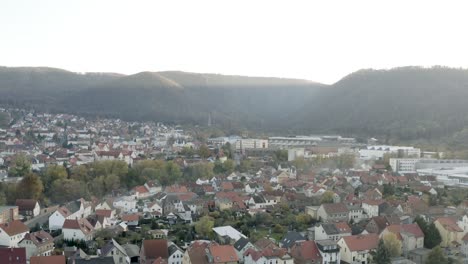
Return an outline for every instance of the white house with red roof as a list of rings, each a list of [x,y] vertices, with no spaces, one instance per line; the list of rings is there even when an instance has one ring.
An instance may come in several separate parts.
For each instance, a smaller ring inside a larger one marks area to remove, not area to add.
[[[366,235],[357,235],[342,237],[338,242],[340,249],[340,255],[341,261],[351,264],[368,264],[371,257],[371,253],[377,248],[379,240],[379,236],[376,234],[368,234]]]
[[[91,213],[91,207],[84,199],[80,199],[72,202],[60,207],[53,213],[49,217],[49,230],[56,230],[61,229],[66,219],[79,219],[88,217]]]
[[[133,151],[121,150],[109,150],[107,151],[95,151],[94,153],[95,161],[113,160],[117,160],[124,161],[129,165],[131,166],[133,165],[133,161],[136,157],[135,153]]]
[[[14,220],[14,221],[8,223],[0,224],[0,246],[11,247],[18,247],[18,243],[24,238],[27,233],[29,233],[29,228],[22,222],[18,220]]]
[[[89,241],[93,239],[94,230],[93,226],[89,223],[87,219],[83,218],[81,219],[76,219],[72,220],[68,219],[64,222],[62,229],[64,240],[78,240]]]
[[[390,233],[394,234],[398,240],[402,241],[402,252],[405,253],[415,249],[424,247],[424,233],[420,228],[418,224],[414,223],[412,224],[390,225],[385,228],[380,235],[380,238],[383,238]]]
[[[439,217],[434,222],[435,226],[441,235],[442,241],[440,245],[443,247],[453,247],[461,244],[462,239],[466,233],[457,223],[456,219],[449,217]]]
[[[151,196],[152,194],[148,189],[148,188],[143,185],[139,186],[137,186],[133,188],[133,192],[134,194],[137,199],[145,199]]]
[[[144,184],[144,185],[152,195],[156,194],[162,191],[162,186],[158,183],[155,181],[149,181]]]

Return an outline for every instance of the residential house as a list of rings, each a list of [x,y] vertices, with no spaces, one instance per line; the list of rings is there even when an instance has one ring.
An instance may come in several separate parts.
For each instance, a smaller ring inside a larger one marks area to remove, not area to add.
[[[130,212],[136,210],[137,202],[133,197],[129,196],[125,196],[117,199],[113,202],[113,206],[123,211],[124,212]]]
[[[325,193],[326,189],[320,186],[314,185],[310,185],[312,186],[308,186],[305,190],[305,193],[306,197],[319,197],[323,195]]]
[[[92,210],[91,205],[82,199],[71,202],[63,206],[61,206],[53,213],[49,217],[49,230],[56,230],[61,229],[66,219],[79,219],[88,217],[91,213]]]
[[[210,241],[202,240],[197,240],[192,242],[185,252],[182,261],[183,264],[209,264],[206,252],[208,251],[208,248],[211,243]]]
[[[282,240],[280,240],[279,245],[280,247],[289,249],[293,246],[298,242],[301,242],[307,240],[301,234],[295,231],[290,231],[284,236]]]
[[[115,264],[114,259],[113,257],[107,257],[91,256],[87,256],[84,258],[75,258],[73,261],[75,262],[72,264]],[[158,264],[160,263],[156,263],[154,264]]]
[[[115,206],[114,208],[113,203],[111,199],[107,200],[105,200],[95,206],[95,210],[115,210]]]
[[[253,193],[258,193],[263,191],[263,187],[257,183],[251,182],[253,183],[247,183],[245,186],[245,192],[250,194]]]
[[[178,246],[171,242],[169,246],[168,247],[168,253],[169,255],[167,263],[170,264],[182,264],[182,261],[184,254],[183,250],[178,247]]]
[[[127,254],[130,259],[130,263],[139,263],[140,253],[140,249],[138,245],[134,244],[125,244],[121,246],[125,249],[125,250]]]
[[[208,261],[209,263],[224,264],[236,264],[240,261],[233,246],[231,245],[215,245],[213,244],[208,247],[207,255]]]
[[[63,255],[50,255],[48,256],[34,256],[30,258],[30,264],[66,264],[66,257]]]
[[[86,218],[83,218],[79,219],[66,219],[63,225],[62,229],[64,240],[75,240],[89,241],[93,239],[94,232],[94,228],[93,227]]]
[[[26,249],[27,260],[34,256],[51,256],[54,249],[54,241],[52,236],[48,233],[42,230],[35,232],[31,233],[27,233],[23,239],[17,245]]]
[[[231,226],[222,226],[218,227],[214,227],[213,230],[215,233],[217,237],[217,241],[222,244],[233,244],[242,238],[247,238],[247,237],[237,230],[235,229]]]
[[[443,247],[453,247],[461,244],[462,238],[464,237],[465,233],[462,228],[460,228],[457,224],[456,220],[454,218],[446,217],[440,217],[435,220],[434,223],[442,238],[442,241],[440,245]]]
[[[412,224],[390,225],[386,228],[383,231],[380,235],[380,238],[384,238],[387,234],[392,233],[396,236],[396,238],[402,242],[402,252],[406,255],[410,251],[415,249],[424,247],[424,233],[420,228],[418,224],[414,223]]]
[[[466,258],[468,258],[468,233],[464,235],[461,241],[460,253]]]
[[[162,186],[158,183],[155,181],[148,181],[143,185],[147,188],[151,195],[154,195],[162,191]]]
[[[17,199],[15,204],[18,206],[19,213],[27,218],[32,218],[38,216],[40,213],[40,206],[37,200],[31,199]]]
[[[329,221],[348,221],[349,217],[349,211],[347,207],[344,203],[329,203],[325,204],[322,204],[317,211],[317,215],[320,220],[324,222]]]
[[[384,211],[388,206],[388,204],[383,200],[365,200],[367,201],[363,201],[361,205],[365,213],[367,214],[368,218],[370,218],[381,215],[380,214],[380,212]]]
[[[336,241],[332,240],[319,240],[321,241],[316,241],[316,244],[320,254],[322,258],[322,263],[333,264],[337,264],[341,263],[340,247],[338,245]]]
[[[342,262],[344,261],[350,264],[369,264],[372,257],[371,253],[376,249],[378,245],[379,237],[377,234],[368,234],[366,235],[357,235],[349,236],[341,238],[338,242],[338,246],[340,247],[340,257]]]
[[[127,151],[121,150],[123,151],[115,150],[109,150],[107,151],[95,151],[94,154],[95,161],[110,160],[119,160],[124,161],[130,166],[134,165],[133,164],[134,159],[137,157],[133,151]]]
[[[19,210],[18,206],[0,206],[0,224],[1,224],[13,221],[19,219]]]
[[[302,242],[297,242],[292,246],[290,250],[290,254],[293,259],[295,264],[307,264],[322,263],[322,257],[315,241],[300,241]]]
[[[147,206],[142,210],[145,212],[149,212],[155,215],[161,216],[163,213],[163,207],[157,202],[152,202],[145,205]]]
[[[140,263],[143,264],[153,264],[153,262],[159,258],[160,258],[167,261],[169,257],[168,245],[168,241],[164,239],[159,239],[157,240],[143,240],[142,245],[140,251]]]
[[[244,253],[249,249],[255,249],[255,246],[248,240],[250,239],[244,238],[242,237],[233,244],[235,245],[233,245],[235,249],[237,254],[240,261],[243,261],[244,257]]]
[[[347,222],[341,222],[335,223],[329,222],[331,223],[322,223],[316,226],[315,229],[315,239],[313,240],[329,240],[338,241],[341,237],[346,236],[350,236],[352,232],[352,231]]]
[[[18,220],[14,220],[14,221],[7,223],[0,224],[0,246],[11,247],[17,247],[19,242],[24,238],[27,233],[29,233],[29,228],[22,222]]]
[[[268,247],[258,250],[254,248],[249,248],[244,254],[243,259],[245,264],[263,264],[267,263],[284,264],[294,264],[294,260],[288,252],[287,249],[275,247]]]
[[[468,215],[464,214],[466,215],[464,215],[458,219],[457,224],[465,233],[468,233]]]
[[[349,213],[349,220],[353,222],[353,223],[357,223],[361,221],[362,220],[367,219],[367,216],[362,208],[359,204],[347,204],[347,206]]]
[[[392,225],[400,224],[400,218],[395,216],[396,217],[380,216],[375,216],[370,219],[365,228],[365,230],[369,233],[373,233],[380,234],[387,226]]]
[[[115,212],[116,211],[112,210],[99,209],[95,211],[95,217],[96,222],[100,224],[101,228],[106,228],[110,227],[114,225],[116,221],[115,218]]]
[[[11,264],[25,264],[27,263],[26,254],[26,250],[23,248],[0,248],[0,263]]]
[[[130,262],[130,258],[127,254],[126,250],[117,242],[113,239],[110,239],[100,250],[100,252],[99,256],[102,257],[113,257],[114,261],[114,263],[119,264],[129,264]]]
[[[417,264],[425,264],[428,256],[431,251],[430,249],[423,248],[419,248],[409,252],[408,257],[408,259],[412,261]]]
[[[152,195],[145,185],[140,185],[142,186],[137,186],[133,188],[133,194],[134,194],[136,199],[144,199],[148,198]]]

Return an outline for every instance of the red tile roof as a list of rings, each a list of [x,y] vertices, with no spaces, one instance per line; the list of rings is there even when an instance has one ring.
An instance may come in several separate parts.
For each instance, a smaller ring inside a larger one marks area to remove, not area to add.
[[[463,228],[462,230],[457,224],[455,219],[448,217],[442,217],[435,220],[440,223],[447,231],[452,232],[463,232]]]
[[[84,218],[78,220],[76,219],[74,220],[66,219],[64,223],[62,228],[65,229],[81,230],[85,235],[93,232],[94,231],[94,227],[90,224],[88,220]]]
[[[239,260],[234,247],[231,245],[211,245],[209,248],[210,254],[212,255],[213,259],[213,263],[237,262],[239,261]]]
[[[397,234],[397,237],[401,238],[400,233],[404,232],[412,234],[416,237],[418,238],[420,237],[424,237],[424,234],[420,228],[418,224],[406,224],[402,225],[391,225],[386,228],[389,231],[395,234]]]
[[[37,201],[33,199],[17,199],[15,204],[18,206],[19,210],[22,211],[29,211],[34,209],[36,205]]]
[[[152,259],[157,260],[155,259],[161,258],[166,260],[169,257],[168,244],[167,240],[163,239],[159,239],[157,240],[145,240],[143,241],[142,250],[143,254],[146,258],[148,261],[148,259]]]
[[[149,191],[145,186],[136,186],[135,188],[134,186],[134,191],[141,194],[146,193],[150,192]]]
[[[351,229],[347,222],[337,222],[339,223],[335,223],[336,228],[341,232],[339,233],[351,233],[352,230]]]
[[[351,251],[358,251],[369,250],[377,248],[379,237],[377,234],[368,234],[366,235],[361,235],[347,236],[342,238],[348,247]]]
[[[0,248],[0,263],[11,264],[26,264],[26,249],[24,248]]]
[[[53,238],[50,234],[42,230],[35,232],[26,234],[23,240],[29,240],[37,246],[40,246],[51,243],[54,243]]]
[[[306,261],[307,261],[314,263],[318,260],[320,260],[321,256],[315,241],[304,241],[302,242],[296,243],[291,249],[290,253],[293,258],[295,259],[295,263],[302,263]]]
[[[18,220],[15,220],[9,223],[0,224],[0,228],[4,231],[10,236],[14,236],[22,233],[29,232],[29,228],[22,222]]]
[[[177,185],[174,185],[166,187],[165,192],[168,193],[187,193],[188,191],[188,189],[184,186]]]
[[[112,210],[99,209],[95,211],[96,215],[98,216],[111,217],[112,213]]]
[[[34,256],[30,258],[30,264],[66,264],[66,257],[63,255],[54,255],[52,256]]]
[[[126,215],[122,215],[121,218],[122,221],[131,222],[138,221],[140,217],[138,214],[124,214]]]
[[[322,204],[323,207],[328,214],[345,213],[346,213],[349,211],[347,207],[344,203],[328,203],[326,204]]]

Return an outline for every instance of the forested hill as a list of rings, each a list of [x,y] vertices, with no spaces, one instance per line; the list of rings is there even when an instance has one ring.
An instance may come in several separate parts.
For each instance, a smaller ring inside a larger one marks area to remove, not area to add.
[[[215,125],[225,129],[245,128],[283,133],[338,133],[357,136],[376,136],[400,139],[435,139],[451,137],[456,142],[468,142],[468,70],[438,67],[429,68],[405,67],[388,70],[362,70],[351,74],[330,86],[303,80],[274,78],[265,78],[179,72],[144,72],[132,75],[125,75],[110,73],[96,73],[80,74],[52,68],[16,68],[0,67],[0,104],[24,107],[33,107],[40,110],[76,113],[89,116],[116,117],[132,120],[148,120],[206,125],[210,114]]]
[[[52,68],[14,68],[2,67],[0,71],[0,104],[24,107],[31,107],[45,111],[62,111],[92,116],[117,117],[129,120],[151,120],[167,122],[206,125],[210,114],[215,125],[225,128],[245,128],[265,130],[280,128],[289,114],[303,106],[305,102],[325,86],[321,84],[303,80],[275,78],[266,78],[178,72],[143,72],[132,75],[123,75],[107,73],[95,73],[79,74]]]
[[[406,139],[431,138],[438,138],[450,136],[468,127],[468,71],[441,67],[426,68],[412,67],[403,67],[390,70],[362,70],[349,75],[312,98],[304,107],[291,116],[291,125],[304,130],[312,128],[317,132],[334,132],[361,135],[385,135],[390,138]]]

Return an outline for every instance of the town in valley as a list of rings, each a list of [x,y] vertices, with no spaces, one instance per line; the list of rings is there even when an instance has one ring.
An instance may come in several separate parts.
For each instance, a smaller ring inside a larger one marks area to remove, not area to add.
[[[445,259],[452,263],[466,263],[468,256],[468,160],[459,159],[450,153],[406,144],[390,144],[379,137],[359,138],[328,134],[297,135],[265,134],[239,130],[237,134],[228,134],[214,127],[209,119],[207,127],[157,122],[138,122],[2,107],[0,114],[0,260],[15,261],[2,263],[93,263],[192,264],[215,263],[275,264],[336,263],[365,264],[369,263],[418,264],[427,263],[431,260]]]

